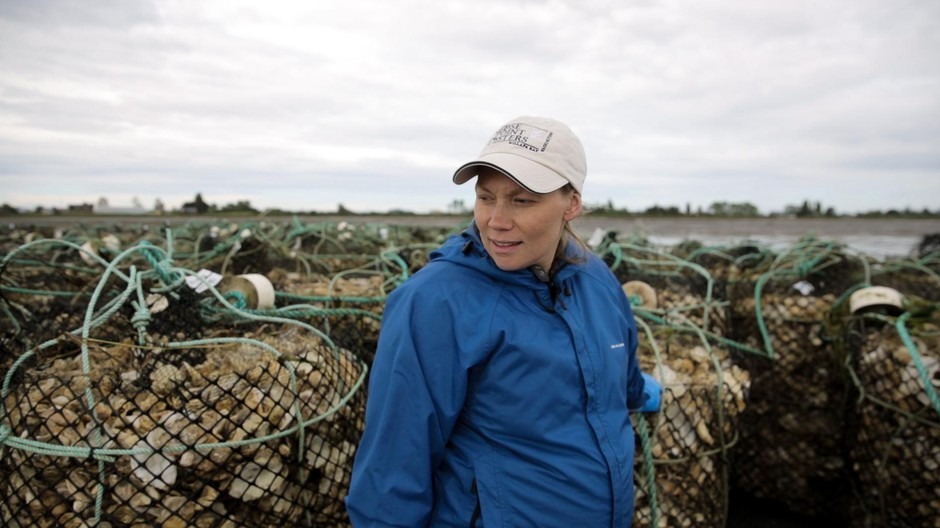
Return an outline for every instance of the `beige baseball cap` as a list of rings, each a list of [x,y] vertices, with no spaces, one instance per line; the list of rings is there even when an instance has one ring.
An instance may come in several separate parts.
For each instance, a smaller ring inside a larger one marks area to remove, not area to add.
[[[553,192],[569,183],[580,193],[586,176],[586,158],[581,142],[567,125],[556,120],[542,117],[522,116],[509,122],[498,129],[476,159],[459,167],[453,177],[454,184],[462,184],[477,176],[480,167],[487,167],[500,171],[531,192],[541,194]]]

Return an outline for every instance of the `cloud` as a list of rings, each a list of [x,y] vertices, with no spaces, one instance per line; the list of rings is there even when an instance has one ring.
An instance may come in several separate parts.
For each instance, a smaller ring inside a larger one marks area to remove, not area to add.
[[[109,193],[161,198],[174,207],[196,193],[251,200],[257,206],[290,208],[345,199],[366,208],[440,208],[471,191],[449,184],[452,169],[478,153],[488,134],[509,118],[523,114],[551,115],[568,122],[583,139],[589,156],[588,201],[608,201],[635,209],[657,204],[707,204],[718,200],[750,201],[766,211],[806,199],[823,199],[842,211],[911,206],[935,208],[940,152],[940,61],[936,61],[938,4],[921,0],[871,0],[774,4],[726,0],[679,5],[670,2],[548,1],[400,2],[354,1],[345,3],[214,1],[198,3],[179,1],[81,3],[13,0],[0,6],[0,200],[26,206],[59,205]]]

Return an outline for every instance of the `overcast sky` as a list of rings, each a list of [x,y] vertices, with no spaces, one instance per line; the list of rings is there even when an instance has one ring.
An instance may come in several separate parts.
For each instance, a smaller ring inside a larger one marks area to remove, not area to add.
[[[810,199],[844,212],[895,208],[940,209],[940,8],[938,0],[648,1],[377,0],[373,1],[1,0],[0,5],[0,202],[22,207],[59,207],[106,198],[112,206],[129,206],[135,198],[149,208],[158,199],[175,209],[201,192],[206,202],[222,205],[247,199],[255,208],[334,211],[339,203],[355,211],[444,210],[456,199],[472,204],[472,187],[452,185],[453,169],[475,157],[493,131],[516,115],[545,115],[564,121],[582,138],[589,159],[585,203],[607,203],[634,210],[657,204],[707,208],[713,201],[751,202],[765,214]]]

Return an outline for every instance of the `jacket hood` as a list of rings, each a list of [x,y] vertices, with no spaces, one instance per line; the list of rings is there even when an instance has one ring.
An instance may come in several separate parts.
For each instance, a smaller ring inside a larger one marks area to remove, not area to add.
[[[440,247],[430,254],[430,262],[445,261],[477,270],[496,281],[533,288],[543,287],[548,278],[546,273],[541,279],[532,268],[512,271],[507,271],[500,269],[486,251],[481,240],[479,231],[474,222],[460,234],[451,237]],[[565,264],[558,267],[551,278],[554,282],[559,283],[575,274],[580,266],[569,264]],[[581,245],[570,239],[565,251],[568,257],[579,260],[586,259],[587,255]]]

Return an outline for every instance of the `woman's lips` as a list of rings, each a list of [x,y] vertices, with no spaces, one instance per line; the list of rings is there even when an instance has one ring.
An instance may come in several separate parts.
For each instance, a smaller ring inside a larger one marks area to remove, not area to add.
[[[493,247],[495,252],[500,253],[511,253],[515,248],[519,247],[523,243],[519,242],[514,242],[502,241],[490,240],[491,244]]]

